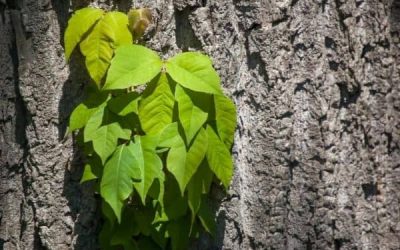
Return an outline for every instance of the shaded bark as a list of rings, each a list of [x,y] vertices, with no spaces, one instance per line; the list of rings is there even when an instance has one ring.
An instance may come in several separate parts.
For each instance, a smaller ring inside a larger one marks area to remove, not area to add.
[[[203,51],[212,57],[226,91],[237,104],[239,122],[234,145],[235,176],[227,197],[216,188],[213,192],[218,221],[218,234],[215,240],[203,237],[192,248],[204,249],[397,249],[400,244],[400,161],[399,134],[400,85],[400,1],[361,0],[281,1],[195,0],[121,1],[95,1],[92,5],[125,11],[132,6],[150,7],[156,20],[146,36],[146,43],[166,58],[177,52],[194,49]],[[71,10],[68,1],[22,0],[0,2],[0,249],[96,249],[100,219],[96,200],[89,186],[77,183],[83,168],[71,136],[64,136],[69,114],[81,97],[86,74],[77,64],[79,55],[74,55],[73,64],[67,65],[63,57],[62,36]],[[75,0],[72,7],[86,6],[89,1]]]

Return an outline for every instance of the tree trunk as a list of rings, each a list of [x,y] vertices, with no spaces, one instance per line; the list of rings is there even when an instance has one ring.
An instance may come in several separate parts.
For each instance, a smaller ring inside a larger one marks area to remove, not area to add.
[[[400,242],[400,1],[379,0],[246,0],[208,0],[109,1],[101,0],[90,5],[125,11],[132,6],[151,8],[156,21],[146,36],[146,43],[165,58],[183,50],[201,50],[211,56],[221,77],[225,92],[234,99],[238,110],[238,126],[234,145],[235,176],[227,196],[214,189],[218,233],[216,239],[203,238],[193,245],[193,249],[399,249]],[[87,73],[74,62],[69,66],[64,59],[62,37],[71,9],[86,6],[89,1],[73,0],[71,8],[69,1],[47,0],[0,0],[0,249],[94,249],[98,247],[97,236],[101,223],[97,197],[93,195],[90,185],[79,185],[82,167],[78,152],[71,135],[65,135],[69,114],[81,99]]]

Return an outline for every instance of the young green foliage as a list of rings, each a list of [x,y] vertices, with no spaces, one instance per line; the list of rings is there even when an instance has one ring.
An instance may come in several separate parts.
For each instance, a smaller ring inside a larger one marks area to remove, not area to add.
[[[157,134],[169,124],[171,124],[173,119],[173,112],[175,101],[170,81],[165,73],[161,73],[160,76],[155,78],[149,85],[144,93],[143,93],[139,108],[139,117],[143,130],[147,134]]]
[[[79,44],[83,37],[92,27],[97,21],[103,17],[104,11],[100,9],[89,8],[85,8],[77,11],[75,13],[70,19],[64,36],[65,52],[66,59],[69,60],[73,50]]]
[[[105,90],[123,89],[147,83],[153,79],[158,74],[159,74],[162,66],[162,62],[158,55],[153,51],[145,47],[138,45],[129,45],[120,47],[116,50],[116,54],[112,61],[112,64],[108,72],[106,83],[104,87]]]
[[[186,52],[177,55],[166,62],[166,70],[169,75],[178,83],[183,86],[194,91],[209,93],[211,94],[222,95],[222,91],[220,85],[220,81],[219,77],[217,73],[213,68],[211,60],[206,56],[198,52]]]
[[[98,190],[102,198],[102,210],[105,221],[100,237],[101,248],[110,249],[187,249],[190,239],[196,238],[201,230],[215,235],[216,227],[213,213],[207,200],[214,179],[228,189],[232,177],[233,167],[231,151],[236,123],[236,109],[232,101],[223,95],[218,74],[213,67],[210,58],[198,52],[184,52],[163,62],[156,52],[132,42],[138,41],[151,21],[151,14],[148,9],[131,10],[128,16],[120,12],[107,12],[93,8],[85,8],[77,11],[71,18],[65,33],[65,52],[67,61],[77,46],[85,58],[87,71],[98,88],[88,88],[87,98],[75,108],[70,117],[69,131],[79,131],[77,139],[81,142],[86,162],[81,182],[98,182]]]

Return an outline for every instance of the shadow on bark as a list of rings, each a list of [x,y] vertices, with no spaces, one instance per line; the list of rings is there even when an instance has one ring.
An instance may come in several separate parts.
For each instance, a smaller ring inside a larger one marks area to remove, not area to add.
[[[191,7],[187,7],[182,10],[175,9],[174,13],[175,23],[175,28],[176,26],[175,33],[177,46],[183,51],[189,51],[190,48],[198,50],[202,50],[202,45],[196,36],[190,23],[189,17],[195,9]]]
[[[73,227],[71,248],[75,249],[98,249],[98,238],[101,222],[101,215],[99,209],[98,199],[93,195],[94,183],[80,184],[79,182],[83,172],[83,160],[78,146],[74,138],[72,141],[73,155],[68,168],[65,172],[64,176],[64,180],[63,196],[67,199],[71,218],[73,219]],[[58,128],[60,137],[60,141],[67,141],[71,135],[66,134],[68,125],[69,117],[74,108],[84,99],[84,90],[85,86],[90,80],[84,64],[84,59],[76,49],[71,57],[69,65],[69,75],[62,88],[62,93],[58,107],[59,119]],[[70,5],[68,1],[64,1],[52,0],[52,6],[57,15],[58,21],[60,28],[60,44],[64,46],[63,36],[68,22]]]

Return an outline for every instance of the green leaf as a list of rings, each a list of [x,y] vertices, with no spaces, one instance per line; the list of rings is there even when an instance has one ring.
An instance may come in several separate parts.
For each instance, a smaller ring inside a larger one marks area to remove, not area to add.
[[[128,28],[128,19],[126,15],[120,12],[108,12],[95,26],[86,39],[81,42],[80,47],[82,53],[86,58],[86,67],[92,79],[99,85],[108,68],[115,49],[119,46],[132,43],[132,36]]]
[[[116,150],[110,159],[105,165],[103,175],[101,182],[101,195],[104,199],[112,208],[116,216],[119,223],[121,222],[121,213],[124,201],[127,199],[132,192],[133,183],[133,179],[140,180],[141,172],[133,152],[133,144],[126,145],[122,143]]]
[[[109,100],[107,107],[109,108],[109,110],[121,116],[124,116],[129,114],[130,113],[138,113],[138,102],[140,98],[139,94],[135,92],[130,92],[132,93],[123,94]]]
[[[102,226],[101,230],[99,234],[99,242],[102,250],[103,249],[108,249],[106,250],[112,249],[110,244],[111,242],[113,227],[110,221],[106,220],[106,221]]]
[[[190,144],[191,141],[196,134],[206,121],[208,116],[207,110],[208,111],[211,100],[211,96],[204,94],[192,91],[185,89],[178,85],[177,84],[175,91],[175,97],[178,103],[179,119],[183,127],[186,136],[187,144]]]
[[[114,89],[125,89],[129,87],[140,85],[151,81],[160,71],[163,63],[157,53],[143,46],[137,45],[128,45],[126,46],[122,46],[115,51],[115,56],[112,61],[107,77],[105,85],[103,89],[111,90]]]
[[[162,73],[156,81],[146,89],[140,102],[139,109],[139,118],[143,129],[146,134],[157,134],[165,127],[172,122],[174,103],[174,97],[167,77],[165,73]]]
[[[80,183],[96,179],[101,178],[103,170],[103,165],[100,158],[96,155],[92,155],[94,156],[87,156],[87,162],[84,168],[84,170]]]
[[[153,208],[151,204],[150,205],[144,206],[140,206],[139,209],[135,209],[135,211],[133,215],[129,220],[131,223],[133,218],[133,222],[137,225],[139,233],[143,235],[149,236],[151,232],[152,228],[152,222],[154,219],[156,210]]]
[[[206,160],[203,160],[201,164],[196,172],[191,179],[187,187],[188,191],[188,204],[191,210],[193,215],[192,220],[193,222],[195,216],[199,210],[201,203],[201,199],[203,194],[208,194],[210,186],[212,182],[213,177],[213,173],[209,167]]]
[[[117,217],[116,217],[114,212],[112,208],[106,201],[102,200],[101,205],[101,210],[102,214],[107,222],[111,222],[110,223],[111,228],[114,228],[115,222],[117,221]]]
[[[116,224],[114,229],[111,233],[112,237],[111,238],[110,244],[113,246],[117,246],[119,245],[124,247],[124,250],[139,250],[136,244],[132,238],[132,236],[134,232],[135,227],[135,223],[132,223],[132,219],[135,214],[136,214],[136,210],[132,209],[131,207],[127,207],[122,213],[122,217],[121,222],[120,224]]]
[[[218,95],[214,96],[215,109],[216,121],[217,129],[219,136],[228,149],[230,150],[232,146],[234,138],[234,134],[236,126],[236,108],[233,102],[228,98],[224,96]]]
[[[155,180],[148,191],[148,193],[147,195],[153,199],[154,206],[156,207],[158,203],[158,205],[161,206],[157,208],[162,209],[163,206],[164,208],[164,191],[165,193],[164,187],[165,175],[163,175],[162,178],[155,179]]]
[[[186,199],[186,197],[182,196],[180,191],[179,186],[176,180],[170,173],[166,173],[165,177],[164,188],[166,192],[163,197],[163,206],[160,213],[157,213],[153,224],[160,222],[166,222],[170,220],[174,220],[185,215],[187,210],[188,206]]]
[[[91,116],[96,110],[97,112],[98,107],[92,108],[91,109],[87,107],[84,103],[80,103],[72,112],[70,117],[68,130],[71,132],[73,131],[84,127]]]
[[[208,140],[209,144],[207,152],[207,158],[209,165],[211,169],[222,183],[225,187],[227,189],[230,183],[232,177],[233,171],[233,165],[231,156],[229,151],[223,143],[216,134],[211,126],[207,126],[206,131],[208,136]]]
[[[102,250],[103,249],[112,249],[111,244],[112,235],[114,231],[116,222],[116,218],[112,209],[109,205],[108,203],[103,200],[101,202],[101,209],[105,223],[104,223],[99,235],[99,242]]]
[[[204,130],[205,129],[201,129],[194,140],[188,152],[186,152],[186,147],[183,139],[176,140],[176,144],[171,147],[167,157],[167,169],[173,174],[177,181],[179,185],[182,195],[183,195],[186,187],[188,183],[196,171],[198,167],[204,158],[207,150],[208,145],[207,136]],[[177,132],[178,136],[180,134]]]
[[[157,224],[153,224],[151,235],[152,240],[162,249],[166,249],[167,240],[168,240],[166,236],[166,224],[164,223],[159,223]],[[158,248],[140,248],[143,249],[152,249],[156,250]]]
[[[106,161],[109,156],[113,153],[117,146],[119,137],[121,139],[130,140],[130,131],[122,129],[120,125],[117,122],[99,127],[90,137],[92,141],[94,150],[100,157],[103,163]]]
[[[198,216],[202,225],[203,225],[204,229],[214,237],[215,237],[216,231],[216,224],[213,213],[209,206],[207,198],[203,198],[201,204],[198,214]]]
[[[101,126],[103,122],[103,118],[107,112],[107,110],[105,110],[104,106],[103,106],[94,112],[87,122],[84,131],[84,142],[88,142],[92,140],[93,136],[96,132],[97,129]]]
[[[202,54],[198,52],[186,52],[177,55],[166,62],[166,70],[169,75],[178,83],[187,88],[196,91],[203,92],[213,94],[222,94],[222,91],[220,87],[220,81],[219,77],[217,73],[213,68],[211,60],[207,56]]]
[[[87,142],[92,141],[93,146],[94,150],[100,157],[103,164],[107,159],[114,151],[118,143],[118,139],[130,140],[131,131],[128,129],[123,129],[118,122],[113,121],[113,115],[106,108],[102,108],[97,110],[88,121],[86,126],[84,130],[84,141]]]
[[[124,229],[123,227],[116,232],[114,234],[112,239],[111,240],[111,245],[114,246],[123,246],[123,249],[126,250],[140,250],[137,245],[135,241],[132,239],[131,235],[125,234],[127,233],[123,231]],[[117,249],[121,249],[119,248],[114,248]],[[128,220],[127,220],[128,222],[130,221]]]
[[[172,250],[183,250],[188,249],[188,247],[190,236],[189,234],[190,230],[190,221],[185,217],[183,217],[178,220],[172,221],[167,225],[167,230],[169,235],[171,239]]]
[[[183,141],[178,129],[178,124],[179,123],[175,122],[166,126],[160,134],[159,139],[157,145],[159,147],[169,148],[174,146],[176,145],[180,145]]]
[[[68,61],[73,51],[77,44],[81,41],[83,37],[98,20],[103,17],[104,11],[100,9],[93,8],[87,7],[89,8],[84,8],[76,11],[73,16],[69,19],[67,28],[66,29],[64,37],[65,51],[66,60]]]
[[[71,132],[78,129],[83,128],[87,123],[90,117],[98,110],[105,107],[103,105],[107,99],[108,95],[95,93],[91,95],[82,103],[77,106],[70,115],[69,126],[68,130]]]
[[[99,177],[95,175],[92,170],[92,166],[90,164],[86,164],[84,168],[84,170],[80,183],[83,183],[88,181],[93,180],[98,178]]]
[[[126,115],[117,117],[117,122],[119,122],[122,128],[131,130],[132,132],[132,134],[143,134],[140,124],[139,118],[137,114],[133,112],[131,112]]]
[[[161,250],[161,249],[151,238],[147,237],[140,237],[140,238],[137,243],[138,247],[138,249],[145,250]]]
[[[157,141],[157,138],[152,137],[148,136],[135,136],[135,141],[132,145],[132,151],[137,161],[138,166],[141,170],[141,182],[134,183],[134,186],[138,193],[141,199],[143,204],[145,204],[146,195],[155,179],[163,180],[164,176],[162,162],[155,150]]]

